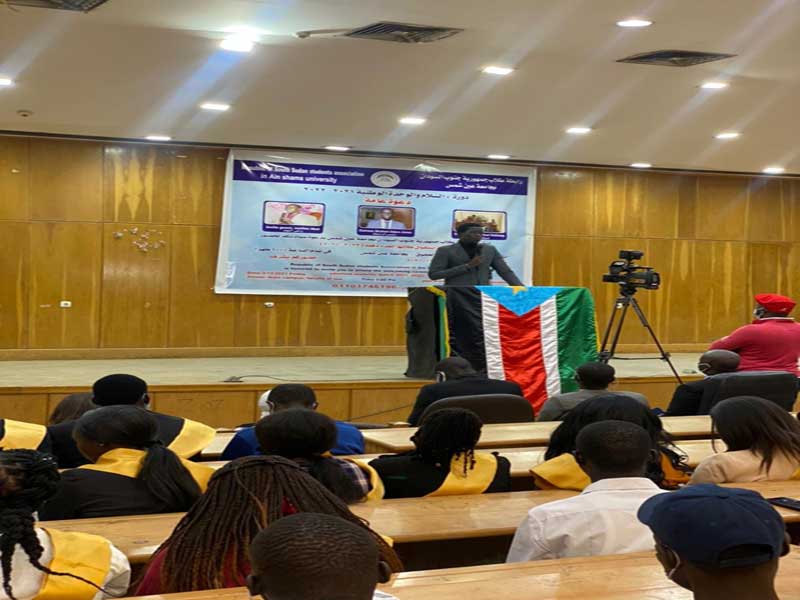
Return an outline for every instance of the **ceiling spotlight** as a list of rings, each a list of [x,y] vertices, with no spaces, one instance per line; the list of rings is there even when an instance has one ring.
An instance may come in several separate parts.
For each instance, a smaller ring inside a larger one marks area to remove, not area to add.
[[[221,103],[208,102],[201,104],[201,108],[205,110],[223,112],[229,110],[230,106],[229,104]]]
[[[630,167],[643,169],[652,167],[653,166],[649,163],[641,162],[635,162],[630,164]]]
[[[571,127],[566,130],[567,133],[575,135],[584,135],[589,133],[593,130],[590,127],[576,126],[575,127]]]
[[[633,18],[629,19],[623,20],[616,22],[617,26],[621,27],[630,28],[640,28],[647,27],[653,24],[653,22],[648,20],[642,19]]]
[[[14,81],[12,79],[8,78],[0,78],[0,86],[7,87],[13,86],[14,85]]]
[[[722,132],[720,133],[715,135],[715,138],[718,139],[723,140],[739,138],[740,134],[739,132]]]
[[[325,150],[337,152],[345,152],[350,150],[351,148],[348,146],[333,145],[329,145],[324,147]]]
[[[145,137],[148,141],[152,141],[163,142],[172,140],[171,136],[161,135],[149,135]]]
[[[502,154],[491,154],[487,155],[488,160],[489,159],[496,160],[507,160],[511,158],[511,156],[510,155]]]
[[[762,172],[766,174],[780,174],[784,172],[786,170],[782,167],[778,166],[769,166],[765,168],[764,168]]]
[[[728,83],[719,81],[710,81],[704,82],[701,86],[701,88],[706,89],[723,89],[728,87],[729,85]]]
[[[236,34],[230,35],[221,41],[219,47],[225,50],[235,52],[240,52],[244,53],[249,52],[253,49],[254,43],[253,37],[251,34],[237,33]]]
[[[514,71],[514,68],[490,65],[482,69],[482,72],[486,74],[497,75],[503,76],[508,75]]]
[[[414,116],[407,116],[399,119],[399,124],[410,125],[421,125],[426,122],[426,118]]]

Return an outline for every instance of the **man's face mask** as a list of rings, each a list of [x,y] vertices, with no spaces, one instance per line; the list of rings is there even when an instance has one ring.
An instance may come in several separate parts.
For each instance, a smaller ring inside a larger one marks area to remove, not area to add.
[[[753,316],[757,319],[758,319],[762,318],[765,312],[766,312],[764,308],[760,306],[757,306],[753,311]]]

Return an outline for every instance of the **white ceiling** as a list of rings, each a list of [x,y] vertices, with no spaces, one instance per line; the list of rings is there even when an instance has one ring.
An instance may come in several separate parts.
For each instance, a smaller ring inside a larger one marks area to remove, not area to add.
[[[21,7],[16,13],[0,5],[0,74],[17,80],[13,88],[0,88],[0,129],[135,138],[158,132],[171,135],[175,140],[310,148],[339,143],[363,150],[471,157],[503,152],[520,159],[622,165],[641,160],[657,167],[756,172],[773,163],[800,174],[800,67],[800,0],[111,0],[88,15]],[[414,45],[325,37],[300,40],[290,35],[298,30],[360,27],[379,20],[460,27],[466,31],[442,42]],[[738,54],[734,59],[686,69],[622,64],[614,60],[639,52],[660,49],[688,49]],[[269,31],[251,54],[227,53],[216,46],[225,29],[238,25]],[[632,30],[615,27],[615,21],[634,15],[656,21],[651,28]],[[506,78],[480,74],[485,64],[512,64],[518,71]],[[408,114],[426,115],[428,123],[421,127],[399,126],[396,118]],[[210,113],[197,108],[202,101],[230,102],[228,113]],[[708,79],[730,80],[730,89],[714,92],[697,88]],[[581,138],[564,134],[564,128],[577,124],[593,126],[594,132]],[[712,136],[725,129],[742,131],[740,139],[722,142]],[[30,118],[16,116],[19,109],[32,110]]]

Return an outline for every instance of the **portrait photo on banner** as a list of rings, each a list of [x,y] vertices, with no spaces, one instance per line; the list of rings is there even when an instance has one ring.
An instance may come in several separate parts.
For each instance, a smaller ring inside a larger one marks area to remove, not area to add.
[[[291,203],[272,201],[265,201],[264,206],[262,231],[300,231],[306,233],[322,233],[325,211],[325,204],[307,203]]]

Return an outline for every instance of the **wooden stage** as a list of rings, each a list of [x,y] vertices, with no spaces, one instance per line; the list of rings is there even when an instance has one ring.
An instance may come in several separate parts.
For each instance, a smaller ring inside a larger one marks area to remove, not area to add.
[[[336,419],[360,422],[383,423],[403,420],[408,416],[419,388],[429,381],[404,378],[405,356],[340,356],[336,357],[264,357],[171,359],[0,361],[0,417],[43,424],[51,410],[66,394],[88,390],[95,379],[110,373],[132,373],[148,380],[153,410],[197,420],[219,428],[228,428],[252,422],[257,418],[256,402],[262,392],[282,382],[298,382],[310,384],[317,393],[321,411]],[[652,406],[667,407],[676,383],[660,360],[648,361],[617,361],[618,379],[615,388],[643,393],[649,398]],[[695,354],[673,356],[680,372],[690,371],[697,358]],[[700,375],[686,374],[685,381],[696,380]],[[242,377],[241,381],[225,382],[232,377]]]

